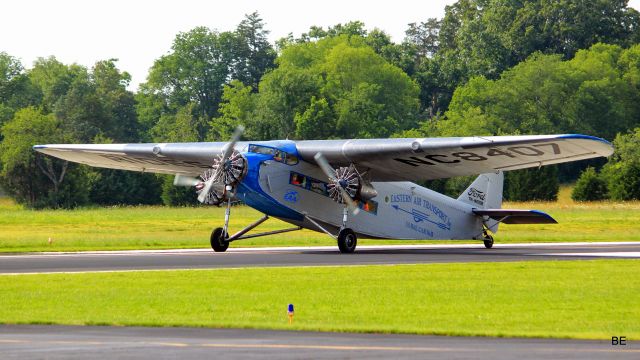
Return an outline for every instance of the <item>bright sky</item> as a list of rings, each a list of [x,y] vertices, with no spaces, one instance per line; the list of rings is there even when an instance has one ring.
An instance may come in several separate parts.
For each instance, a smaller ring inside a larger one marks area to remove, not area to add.
[[[114,0],[106,1],[84,0],[22,0],[3,2],[0,24],[0,50],[19,58],[27,68],[36,58],[54,55],[64,63],[77,63],[90,67],[98,60],[113,58],[119,59],[119,68],[128,72],[133,76],[132,89],[145,80],[149,69],[155,59],[168,52],[176,33],[187,31],[197,26],[205,26],[222,31],[232,30],[243,18],[244,14],[258,11],[265,22],[272,42],[293,32],[296,36],[308,30],[311,25],[328,26],[355,20],[362,20],[369,29],[376,27],[388,32],[396,42],[401,41],[408,23],[423,21],[431,17],[441,18],[444,14],[444,7],[456,0],[399,0],[387,1],[339,0],[310,1],[290,0],[233,0],[229,1],[185,0],[176,1],[156,0]],[[640,10],[640,0],[630,0],[630,6]]]

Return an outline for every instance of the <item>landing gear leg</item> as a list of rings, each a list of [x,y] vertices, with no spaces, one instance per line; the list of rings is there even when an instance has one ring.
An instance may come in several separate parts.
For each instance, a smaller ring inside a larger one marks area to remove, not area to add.
[[[342,226],[339,232],[337,239],[339,249],[341,253],[354,253],[357,243],[357,237],[355,233],[352,229],[346,227],[348,218],[348,209],[346,205],[343,210],[343,217]]]
[[[342,225],[341,229],[347,228],[346,227],[346,226],[348,218],[348,209],[346,205],[343,209],[343,216]]]
[[[227,185],[227,207],[226,207],[224,224],[223,228],[217,228],[213,230],[210,238],[210,242],[212,249],[216,252],[225,252],[228,248],[230,243],[227,239],[229,239],[228,228],[230,217],[231,199],[232,197],[230,193],[231,187]]]
[[[224,223],[223,231],[226,237],[228,237],[228,226],[230,218],[231,198],[231,194],[227,193],[227,198],[228,196],[227,203],[227,207],[226,207]],[[228,192],[231,190],[230,187],[226,187]]]

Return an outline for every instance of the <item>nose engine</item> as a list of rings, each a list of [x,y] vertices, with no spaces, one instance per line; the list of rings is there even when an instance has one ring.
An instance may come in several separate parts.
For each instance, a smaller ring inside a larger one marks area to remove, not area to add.
[[[234,192],[235,187],[239,184],[246,175],[247,171],[247,161],[245,157],[235,149],[235,145],[244,131],[244,127],[238,126],[234,132],[230,140],[222,149],[221,153],[214,157],[212,166],[197,178],[180,175],[176,175],[174,181],[174,185],[179,186],[195,186],[198,196],[198,201],[205,204],[215,205],[219,205],[226,199],[230,205]]]
[[[213,183],[209,191],[204,197],[202,203],[212,205],[219,205],[225,200],[225,196],[228,187],[235,188],[242,180],[246,176],[247,170],[247,161],[245,157],[235,149],[226,160],[222,154],[215,157],[211,168],[205,171],[200,177],[202,181],[198,182],[195,186],[199,197],[205,189],[205,184],[212,179]]]

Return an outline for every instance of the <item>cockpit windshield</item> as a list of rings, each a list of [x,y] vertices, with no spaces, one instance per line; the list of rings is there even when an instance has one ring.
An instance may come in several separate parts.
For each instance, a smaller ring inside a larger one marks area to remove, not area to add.
[[[261,154],[269,155],[273,156],[273,160],[290,165],[294,165],[298,163],[298,157],[292,154],[286,152],[279,149],[267,146],[262,145],[250,144],[248,150],[250,152]]]

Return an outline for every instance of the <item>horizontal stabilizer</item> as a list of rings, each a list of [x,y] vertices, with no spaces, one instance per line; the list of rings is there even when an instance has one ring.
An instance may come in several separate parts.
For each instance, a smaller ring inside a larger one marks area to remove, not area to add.
[[[472,209],[473,213],[480,216],[487,216],[492,219],[505,224],[554,224],[558,222],[547,214],[541,211],[535,210],[498,209]]]

